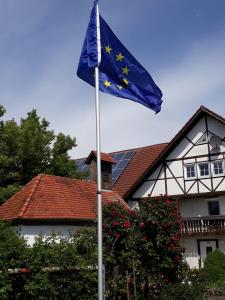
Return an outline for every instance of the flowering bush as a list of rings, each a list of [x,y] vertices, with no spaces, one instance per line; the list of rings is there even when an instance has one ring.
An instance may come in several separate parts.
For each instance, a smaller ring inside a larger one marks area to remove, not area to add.
[[[182,273],[185,267],[182,258],[182,249],[179,244],[180,236],[180,224],[176,207],[176,202],[172,201],[166,196],[159,199],[146,199],[140,202],[140,210],[137,212],[128,210],[116,204],[112,204],[104,208],[104,248],[106,267],[106,277],[110,287],[108,296],[119,298],[128,293],[137,293],[145,298],[149,297],[151,293],[158,289],[161,284],[168,283],[175,283],[182,280]]]

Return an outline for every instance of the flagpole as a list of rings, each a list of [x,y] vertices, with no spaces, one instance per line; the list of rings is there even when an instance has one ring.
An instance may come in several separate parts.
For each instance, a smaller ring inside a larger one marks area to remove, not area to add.
[[[99,66],[95,66],[95,89],[96,121],[96,141],[97,163],[97,213],[98,235],[98,300],[103,300],[103,294],[104,294],[103,290],[104,286],[103,281],[103,250],[102,217],[102,201],[101,166],[101,160],[100,155],[101,151],[100,130],[100,110],[99,87]],[[96,14],[97,36],[98,59],[99,64],[101,60],[101,55],[100,32],[99,9],[98,4],[96,6]]]

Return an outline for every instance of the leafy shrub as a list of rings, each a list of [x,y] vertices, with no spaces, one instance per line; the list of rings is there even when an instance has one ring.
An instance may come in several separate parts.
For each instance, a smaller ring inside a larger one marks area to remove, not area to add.
[[[211,282],[224,281],[225,279],[225,254],[219,250],[216,250],[210,253],[209,253],[205,260],[204,265],[204,270],[206,274],[207,278],[205,279],[209,282]]]
[[[204,290],[199,288],[199,286],[195,286],[190,284],[188,285],[180,283],[175,283],[177,284],[172,284],[164,285],[162,288],[160,299],[161,300],[201,300],[205,299],[204,296]]]

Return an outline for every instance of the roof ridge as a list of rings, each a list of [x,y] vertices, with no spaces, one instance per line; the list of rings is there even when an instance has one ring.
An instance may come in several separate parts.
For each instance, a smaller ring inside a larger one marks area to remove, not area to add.
[[[84,183],[88,182],[92,183],[96,183],[92,180],[88,179],[89,180],[85,179],[75,178],[63,176],[48,174],[40,174],[37,176],[41,176],[50,177],[59,178],[68,180],[77,181]]]
[[[38,175],[35,179],[36,183],[35,181],[34,185],[31,190],[22,208],[20,213],[18,215],[19,218],[22,218],[25,213],[26,209],[27,209],[30,202],[37,188],[37,187],[41,180],[44,175],[42,174]]]
[[[143,146],[135,148],[126,149],[117,151],[109,152],[109,154],[111,154],[127,151],[133,151],[147,148],[161,145],[170,143],[168,142],[161,142],[163,143],[159,143],[146,146]]]
[[[110,155],[116,153],[118,153],[126,151],[131,151],[138,150],[142,149],[156,146],[170,143],[168,142],[161,142],[163,143],[158,143],[150,145],[144,146],[133,148],[126,149],[110,152],[102,152],[101,150],[101,153],[109,154]],[[80,158],[74,159],[72,160],[76,161],[85,159],[89,156],[85,156]]]

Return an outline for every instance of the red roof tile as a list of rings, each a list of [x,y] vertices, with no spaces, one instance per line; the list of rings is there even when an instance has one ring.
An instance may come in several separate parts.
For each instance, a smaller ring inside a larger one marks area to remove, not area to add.
[[[143,147],[135,149],[130,149],[130,151],[135,151],[135,153],[133,157],[130,161],[129,163],[115,183],[114,187],[119,194],[124,198],[127,196],[130,190],[133,186],[151,165],[165,148],[167,146],[167,142],[162,144],[152,145],[151,146]]]
[[[68,178],[49,175],[38,175],[26,185],[23,188],[0,207],[0,219],[13,220],[17,219],[50,220],[94,220],[96,217],[96,205],[97,201],[96,192],[96,183],[89,181]],[[115,191],[103,191],[103,204],[115,202],[119,203],[128,208],[127,204],[123,200]]]
[[[112,164],[116,164],[116,161],[114,160],[113,159],[109,154],[105,153],[102,153],[102,151],[100,156],[101,160],[101,161],[105,161],[108,162]],[[87,158],[85,162],[86,164],[90,164],[91,160],[92,160],[93,156],[96,157],[97,157],[97,155],[96,151],[92,150],[88,157]]]

